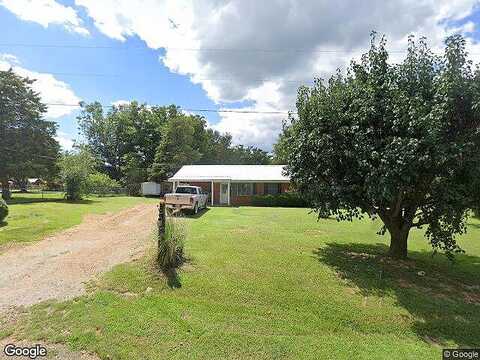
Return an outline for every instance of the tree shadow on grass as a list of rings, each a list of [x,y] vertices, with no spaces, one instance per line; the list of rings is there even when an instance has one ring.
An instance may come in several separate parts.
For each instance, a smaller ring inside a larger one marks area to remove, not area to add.
[[[8,222],[6,221],[0,221],[0,228],[8,225]]]
[[[7,205],[20,205],[36,203],[51,203],[74,204],[91,204],[96,202],[95,200],[85,199],[73,201],[67,200],[63,198],[49,198],[27,197],[19,197],[17,198],[13,198],[7,201]]]
[[[314,256],[321,262],[334,269],[338,276],[350,286],[354,287],[363,296],[394,296],[399,306],[405,308],[413,317],[413,331],[425,342],[443,345],[452,341],[462,347],[479,347],[480,341],[480,276],[464,272],[454,263],[435,262],[427,252],[409,252],[410,256],[413,260],[395,261],[384,256],[387,250],[386,246],[382,244],[371,245],[350,243],[346,244],[330,243],[314,251]],[[480,264],[480,257],[462,255],[458,261]]]

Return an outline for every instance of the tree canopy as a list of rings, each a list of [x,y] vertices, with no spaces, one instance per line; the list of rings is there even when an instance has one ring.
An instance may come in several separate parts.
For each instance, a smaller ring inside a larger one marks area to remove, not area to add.
[[[425,235],[435,250],[443,250],[449,257],[461,250],[454,237],[466,231],[466,221],[470,208],[478,206],[477,188],[480,165],[480,70],[468,61],[464,38],[456,35],[446,39],[444,55],[434,55],[423,38],[418,42],[411,36],[406,57],[401,64],[389,64],[385,39],[376,42],[374,37],[369,51],[357,62],[353,61],[345,76],[339,71],[326,83],[317,78],[313,87],[299,88],[297,103],[298,116],[291,118],[291,124],[284,133],[287,146],[288,171],[300,192],[309,199],[314,210],[321,216],[335,215],[338,220],[350,220],[361,216],[379,217],[384,223],[381,233],[389,232],[391,237],[389,254],[395,258],[407,258],[407,244],[410,228],[426,226]]]
[[[0,180],[3,188],[2,197],[9,199],[10,195],[8,183],[10,179],[22,180],[28,177],[40,177],[51,176],[57,171],[56,162],[59,156],[60,146],[55,139],[56,131],[56,124],[51,121],[46,121],[43,117],[47,109],[41,101],[39,94],[33,91],[31,87],[33,80],[16,75],[13,71],[0,71]]]
[[[128,104],[113,107],[109,112],[105,113],[100,103],[82,104],[82,111],[78,118],[80,131],[85,138],[93,155],[99,159],[101,164],[101,170],[117,180],[121,180],[125,175],[122,169],[135,159],[136,164],[142,168],[148,168],[153,162],[156,150],[161,140],[164,125],[178,114],[176,106],[162,107],[148,107],[144,104],[139,104],[134,101]]]
[[[148,180],[164,181],[182,166],[188,164],[266,164],[271,161],[267,152],[252,146],[232,145],[232,137],[228,134],[222,134],[208,127],[205,119],[198,115],[185,114],[173,105],[162,107],[152,107],[134,102],[114,107],[109,111],[105,112],[100,104],[96,103],[82,104],[82,111],[78,118],[80,129],[93,155],[99,159],[99,170],[122,182],[132,194],[138,191],[140,182]]]

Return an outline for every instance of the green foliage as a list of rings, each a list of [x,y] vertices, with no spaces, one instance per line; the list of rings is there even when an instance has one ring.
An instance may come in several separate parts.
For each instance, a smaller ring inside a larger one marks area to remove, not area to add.
[[[254,195],[252,198],[252,206],[271,207],[295,207],[300,208],[308,206],[307,202],[303,199],[299,193],[293,192],[287,192],[283,193],[274,195]]]
[[[112,179],[108,175],[98,172],[94,172],[96,173],[89,174],[86,179],[86,186],[87,190],[86,190],[88,194],[96,194],[100,196],[104,196],[108,194],[113,194],[118,192],[121,186],[117,181]]]
[[[158,182],[164,181],[175,173],[182,165],[195,163],[199,161],[202,155],[198,146],[201,139],[201,134],[204,130],[205,126],[205,120],[197,116],[192,116],[182,115],[174,118],[168,123],[165,129],[165,134],[157,150],[154,162],[149,171],[150,178]]]
[[[165,235],[163,236],[158,235],[158,263],[161,269],[166,270],[172,269],[181,265],[184,260],[184,243],[186,236],[186,228],[182,219],[176,218],[168,217],[165,226]]]
[[[0,224],[3,222],[8,215],[9,211],[7,203],[2,199],[0,197]]]
[[[115,106],[105,114],[100,103],[82,104],[82,111],[78,119],[81,132],[86,139],[88,145],[95,157],[100,159],[101,166],[100,170],[116,180],[121,180],[125,175],[123,168],[128,160],[127,155],[134,155],[138,159],[140,168],[147,169],[153,162],[156,150],[161,139],[163,131],[163,126],[179,112],[175,106],[163,107],[149,107],[145,104],[139,104],[133,100],[130,104]]]
[[[89,190],[87,183],[88,176],[94,172],[96,163],[92,154],[84,147],[82,147],[76,152],[65,153],[59,163],[60,171],[60,175],[65,187],[66,197],[69,200],[78,200],[82,198],[82,196],[88,194]]]
[[[140,195],[141,183],[147,179],[147,169],[145,168],[141,158],[139,158],[138,154],[131,153],[124,156],[124,164],[122,168],[123,177],[123,181],[128,195],[135,196]]]
[[[8,199],[10,195],[8,183],[10,179],[22,180],[29,177],[44,177],[51,176],[57,173],[56,162],[59,156],[59,145],[55,138],[57,126],[55,122],[43,120],[43,116],[46,111],[46,107],[41,101],[39,94],[32,90],[33,80],[16,75],[13,71],[0,71],[0,181],[3,186],[2,197]]]
[[[197,116],[179,114],[177,117],[171,119],[166,126],[164,135],[160,144],[157,150],[154,162],[149,171],[150,179],[159,182],[164,181],[170,177],[184,165],[191,164],[270,164],[270,159],[268,153],[262,150],[251,146],[245,147],[241,145],[231,147],[231,137],[228,135],[220,135],[219,133],[206,128],[206,123],[203,117]]]
[[[250,146],[237,145],[231,148],[230,152],[230,156],[227,162],[228,164],[237,165],[267,165],[271,163],[270,155],[265,151],[256,147]]]
[[[289,133],[290,129],[288,125],[284,122],[282,131],[279,135],[277,142],[273,145],[273,156],[272,163],[279,165],[283,165],[287,164],[288,160],[289,149],[288,144],[289,146]]]
[[[129,194],[138,195],[140,188],[140,184],[148,179],[160,182],[167,178],[185,164],[268,164],[271,160],[266,152],[255,147],[231,146],[232,138],[227,134],[223,135],[218,132],[208,128],[205,119],[200,116],[183,114],[176,106],[160,107],[149,107],[145,104],[139,104],[135,101],[125,105],[114,106],[111,111],[105,113],[100,103],[82,104],[82,111],[78,119],[81,132],[94,156],[99,159],[99,170],[125,185]]]
[[[460,36],[451,36],[446,41],[445,55],[434,56],[423,38],[418,44],[410,37],[407,56],[403,63],[395,65],[389,64],[384,38],[376,45],[374,37],[370,51],[362,57],[361,63],[353,62],[345,76],[339,72],[326,83],[317,79],[313,88],[299,88],[297,103],[298,117],[291,117],[291,124],[286,133],[288,153],[288,170],[297,187],[307,199],[313,203],[314,210],[321,216],[335,215],[339,220],[348,220],[365,215],[381,218],[391,237],[390,255],[397,258],[407,257],[407,241],[410,228],[427,226],[425,234],[434,249],[443,251],[449,256],[460,250],[455,240],[455,235],[464,233],[466,217],[477,192],[474,185],[480,171],[480,85],[480,69],[473,71],[465,50],[465,40]]]

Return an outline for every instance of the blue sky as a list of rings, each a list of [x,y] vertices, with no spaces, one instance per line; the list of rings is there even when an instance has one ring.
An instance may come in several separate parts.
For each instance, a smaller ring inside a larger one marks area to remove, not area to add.
[[[287,115],[281,114],[268,114],[264,112],[294,110],[296,90],[300,84],[309,84],[315,75],[326,79],[337,67],[344,68],[352,57],[356,57],[367,48],[371,29],[386,35],[391,49],[404,49],[408,34],[427,35],[432,47],[441,49],[443,38],[458,31],[466,36],[472,53],[480,54],[478,25],[480,21],[479,0],[401,0],[394,2],[373,0],[360,4],[353,0],[336,3],[325,0],[284,1],[276,0],[265,2],[250,0],[146,0],[138,1],[116,0],[84,0],[66,1],[44,0],[0,0],[0,70],[11,66],[21,74],[39,78],[37,88],[45,101],[66,104],[78,101],[98,101],[106,105],[119,100],[136,100],[150,104],[176,104],[185,108],[229,109],[255,111],[259,114],[205,113],[210,126],[222,132],[231,132],[235,143],[259,146],[269,151]],[[48,116],[59,123],[59,141],[68,148],[72,139],[78,139],[76,117],[78,110],[72,107],[51,107]],[[52,45],[56,47],[41,47],[37,45]]]
[[[184,107],[197,108],[216,108],[215,103],[206,96],[200,85],[192,84],[186,76],[178,75],[171,72],[159,61],[159,56],[165,51],[149,49],[137,36],[130,37],[124,42],[112,39],[95,30],[95,26],[86,23],[92,36],[84,36],[66,31],[60,26],[51,26],[44,28],[39,24],[20,20],[5,8],[0,7],[0,21],[2,28],[10,30],[0,32],[0,44],[58,44],[88,46],[111,46],[117,49],[79,48],[43,48],[0,45],[0,53],[7,53],[16,56],[21,66],[33,71],[52,74],[58,79],[68,84],[83,101],[98,101],[107,105],[119,100],[135,100],[152,104],[176,104]],[[77,135],[76,115],[78,111],[55,119],[59,125],[59,131],[73,138]],[[208,118],[213,124],[219,120],[217,114],[209,114]]]

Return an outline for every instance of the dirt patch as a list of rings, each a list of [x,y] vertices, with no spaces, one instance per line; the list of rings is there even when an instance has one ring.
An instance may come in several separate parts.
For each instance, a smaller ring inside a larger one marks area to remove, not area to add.
[[[28,306],[49,299],[65,300],[83,294],[85,290],[85,283],[100,273],[107,271],[115,265],[124,262],[140,257],[150,242],[152,231],[155,223],[156,205],[140,205],[114,214],[90,216],[81,224],[31,245],[11,248],[0,255],[0,312],[5,312],[10,306]]]

